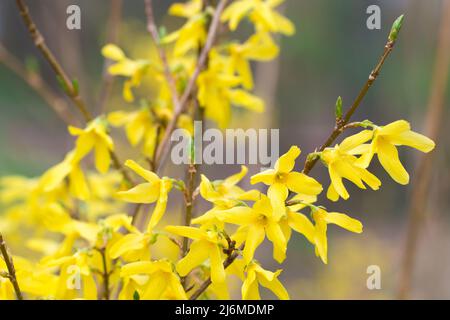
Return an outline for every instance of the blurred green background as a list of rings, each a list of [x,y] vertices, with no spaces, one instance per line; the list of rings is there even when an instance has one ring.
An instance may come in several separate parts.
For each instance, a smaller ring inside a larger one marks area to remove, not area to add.
[[[430,90],[443,1],[398,0],[375,1],[287,0],[283,10],[295,24],[298,32],[292,37],[281,39],[282,53],[278,60],[271,63],[255,65],[256,92],[266,99],[268,112],[264,117],[245,114],[232,124],[236,127],[255,127],[280,128],[280,152],[284,152],[293,144],[300,146],[304,154],[312,151],[324,141],[334,124],[334,102],[340,94],[346,107],[351,104],[380,56],[392,23],[399,14],[405,13],[405,21],[398,41],[379,78],[363,102],[354,119],[369,119],[378,124],[385,124],[402,118],[410,121],[415,131],[422,132]],[[347,184],[352,195],[349,201],[332,204],[322,199],[324,205],[362,220],[366,231],[358,236],[330,226],[329,241],[329,265],[324,265],[314,255],[314,249],[296,234],[291,241],[282,277],[293,299],[397,298],[400,267],[406,235],[411,186],[397,186],[377,164],[372,169],[383,182],[380,192],[362,191]],[[16,74],[0,63],[0,175],[21,174],[32,176],[41,174],[45,169],[61,160],[74,143],[63,124],[42,99]],[[71,75],[79,80],[82,94],[91,106],[96,104],[101,86],[103,59],[100,52],[108,37],[108,20],[111,0],[39,0],[29,2],[30,9],[48,44]],[[434,159],[432,185],[417,253],[410,296],[414,298],[450,298],[450,250],[449,197],[450,181],[448,116],[445,112],[445,117]],[[0,42],[24,64],[40,73],[53,89],[58,90],[57,82],[48,66],[33,45],[20,18],[13,1],[0,1]],[[118,30],[118,43],[131,57],[140,58],[152,40],[146,32],[142,0],[123,1],[122,17]],[[167,16],[166,11],[172,1],[154,0],[158,23],[173,31],[183,20]],[[82,15],[82,29],[70,31],[65,28],[66,9],[69,4],[79,4]],[[381,30],[368,30],[366,8],[374,3],[381,8]],[[377,264],[381,269],[381,290],[368,290],[366,268]],[[403,148],[401,156],[406,168],[413,177],[419,153]],[[120,97],[122,81],[114,83],[115,94],[107,104],[109,111],[126,105]],[[204,168],[210,178],[220,178],[238,168],[225,166],[218,168]],[[271,246],[258,257],[266,267],[279,268],[271,258]],[[327,186],[328,180],[324,169],[318,166],[311,173]],[[450,100],[447,84],[445,110]],[[248,26],[241,33],[246,34]]]

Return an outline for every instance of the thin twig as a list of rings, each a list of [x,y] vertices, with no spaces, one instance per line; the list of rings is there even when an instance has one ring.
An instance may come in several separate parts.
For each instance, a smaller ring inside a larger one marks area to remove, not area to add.
[[[334,129],[330,135],[317,151],[320,152],[331,145],[343,131],[343,128],[346,126],[366,95],[370,88],[376,80],[387,58],[392,51],[396,40],[396,35],[395,38],[391,38],[392,30],[389,38],[384,48],[383,54],[381,56],[378,63],[372,71],[364,85],[360,91],[358,95],[351,106],[342,118],[336,119],[336,124]],[[304,164],[303,173],[308,174],[318,161],[318,157],[308,158]]]
[[[23,296],[20,289],[17,279],[14,265],[12,257],[9,255],[7,246],[1,233],[0,234],[0,250],[8,270],[8,275],[7,275],[12,284],[18,300],[23,300]]]
[[[106,252],[106,248],[97,248],[93,248],[98,251],[102,258],[103,270],[103,271],[99,273],[102,275],[103,279],[103,283],[104,287],[103,292],[103,296],[105,300],[109,300],[110,298],[110,290],[109,285],[110,271],[108,271],[107,262]]]
[[[184,226],[190,226],[192,218],[193,204],[194,206],[193,199],[193,194],[195,187],[194,182],[195,184],[195,178],[197,171],[196,164],[189,164],[187,172],[187,185],[184,196],[185,202],[185,217]],[[189,241],[190,240],[186,237],[183,238],[183,243],[181,255],[183,258],[187,254]]]
[[[433,163],[436,156],[436,152],[432,152],[434,153],[421,156],[418,164],[411,194],[411,201],[409,207],[408,222],[408,226],[403,258],[401,268],[398,297],[400,299],[407,299],[411,294],[411,286],[412,278],[416,257],[420,233],[426,213],[426,209],[433,170]],[[431,92],[427,108],[427,114],[425,131],[427,136],[437,143],[445,118],[443,114],[445,105],[444,103],[449,76],[450,58],[450,1],[444,1],[443,4],[442,14],[434,68],[433,79],[431,85]]]
[[[203,69],[206,63],[210,51],[215,41],[219,28],[221,15],[228,1],[229,0],[221,0],[215,10],[208,33],[206,42],[200,55],[195,69],[180,99],[178,106],[175,106],[174,114],[167,126],[162,141],[157,150],[155,162],[157,165],[157,171],[161,172],[164,166],[167,155],[170,149],[171,142],[170,139],[172,133],[176,127],[178,119],[187,109],[189,99],[195,87],[196,81],[200,73]]]
[[[80,111],[87,122],[91,121],[93,118],[89,112],[85,104],[79,95],[78,91],[67,74],[46,44],[45,40],[33,21],[30,15],[28,7],[25,4],[23,0],[16,0],[19,11],[34,42],[36,47],[40,50],[44,57],[49,63],[51,67],[59,79],[63,84],[66,92]]]
[[[78,124],[78,122],[69,110],[66,101],[57,94],[53,92],[53,90],[37,72],[30,72],[20,61],[1,44],[0,45],[0,63],[2,63],[9,69],[22,79],[42,98],[66,124]]]

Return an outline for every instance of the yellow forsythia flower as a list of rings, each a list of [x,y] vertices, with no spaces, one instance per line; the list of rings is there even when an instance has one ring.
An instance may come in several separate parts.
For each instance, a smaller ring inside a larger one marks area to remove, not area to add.
[[[202,0],[193,0],[184,4],[180,3],[176,3],[171,6],[169,10],[169,14],[176,16],[187,18],[188,20],[180,29],[168,35],[161,40],[162,43],[170,43],[175,41],[174,54],[177,57],[181,57],[192,50],[196,51],[206,42],[207,32],[205,28],[207,22],[206,17],[202,11]]]
[[[397,146],[409,146],[423,152],[427,153],[434,149],[435,143],[430,139],[425,136],[415,132],[410,129],[410,124],[404,120],[398,120],[385,126],[377,127],[373,130],[373,136],[371,144],[365,148],[361,148],[357,151],[364,154],[361,157],[360,162],[362,166],[367,167],[370,163],[372,158],[376,153],[381,164],[394,181],[400,184],[408,184],[409,180],[409,175],[401,163],[398,155]]]
[[[119,75],[131,78],[124,83],[123,94],[125,101],[130,102],[134,100],[133,94],[131,90],[132,87],[136,87],[140,85],[142,77],[148,70],[151,65],[149,61],[145,60],[134,60],[127,58],[123,51],[120,48],[113,44],[107,44],[102,48],[102,52],[103,56],[112,60],[116,62],[108,68],[108,72],[112,75]]]
[[[172,182],[167,177],[160,178],[154,173],[143,168],[135,162],[131,160],[126,160],[125,165],[131,169],[147,181],[147,182],[138,185],[126,191],[121,191],[117,193],[116,197],[121,200],[133,203],[140,203],[144,204],[157,202],[146,230],[150,231],[158,224],[165,212],[169,193],[172,187]]]
[[[358,220],[351,218],[344,214],[335,212],[328,212],[323,209],[319,207],[314,207],[312,215],[315,222],[315,227],[314,240],[316,248],[316,253],[322,260],[327,265],[327,224],[335,224],[349,231],[357,233],[361,233],[363,228],[362,224]]]
[[[243,18],[249,16],[250,20],[254,23],[257,29],[266,31],[282,33],[289,36],[295,33],[295,26],[286,18],[274,10],[279,5],[285,1],[283,0],[240,0],[234,2],[226,8],[221,17],[222,22],[229,22],[229,27],[231,30],[235,30]]]
[[[271,272],[264,269],[258,264],[255,262],[251,262],[247,268],[247,276],[243,284],[242,289],[242,299],[247,300],[260,300],[259,285],[261,285],[266,288],[272,291],[279,299],[284,300],[289,300],[289,295],[287,291],[282,284],[278,279],[278,277],[283,270],[278,270],[275,272]]]
[[[148,108],[141,108],[142,109],[133,112],[117,111],[113,112],[108,115],[108,121],[114,126],[125,126],[125,130],[128,140],[134,147],[142,141],[142,151],[146,156],[151,158],[153,155],[157,139],[158,125],[155,124]]]
[[[210,119],[214,120],[221,128],[225,128],[229,122],[231,117],[231,105],[239,106],[255,112],[262,112],[264,109],[264,102],[259,98],[242,89],[236,88],[241,82],[241,78],[225,71],[228,61],[214,50],[210,51],[210,58],[208,68],[201,73],[197,79],[198,91],[198,99],[201,107],[205,108],[205,116]]]
[[[113,141],[107,132],[105,122],[100,119],[97,119],[88,124],[88,126],[84,129],[82,129],[71,126],[68,128],[71,135],[78,137],[76,143],[74,158],[78,161],[84,158],[93,148],[95,151],[95,165],[97,170],[101,173],[106,173],[110,167],[111,159],[110,152],[114,150],[114,145]]]
[[[276,213],[279,216],[283,215],[285,210],[285,200],[287,199],[289,190],[300,194],[311,195],[315,196],[322,191],[322,186],[314,179],[302,173],[293,171],[296,159],[300,154],[300,149],[293,145],[288,152],[280,157],[275,164],[275,168],[266,170],[251,177],[251,183],[254,184],[261,182],[269,186],[267,194]]]
[[[188,254],[177,263],[176,268],[177,272],[182,276],[186,276],[191,270],[198,266],[206,260],[209,259],[211,268],[211,281],[216,284],[224,283],[226,276],[223,265],[222,252],[222,247],[226,247],[226,241],[216,230],[200,229],[192,227],[178,226],[167,226],[165,229],[169,232],[180,236],[189,238],[194,240],[191,245]]]
[[[181,300],[187,300],[186,294],[180,282],[180,278],[176,275],[171,264],[167,261],[163,260],[157,261],[139,261],[124,265],[121,269],[120,276],[126,278],[137,275],[143,275],[147,276],[141,281],[144,282],[138,290],[140,299],[147,300],[172,299]],[[125,298],[132,299],[133,295]]]
[[[244,259],[248,264],[253,258],[256,250],[263,241],[266,235],[269,240],[273,243],[273,255],[276,260],[281,263],[286,258],[287,242],[286,236],[284,231],[281,227],[280,222],[281,217],[276,215],[269,200],[266,196],[261,195],[261,199],[256,201],[252,208],[244,206],[237,206],[231,209],[220,211],[216,214],[219,219],[227,223],[235,224],[241,226],[239,233],[244,234],[237,237],[238,244],[245,239],[245,246],[243,252]]]
[[[279,54],[279,49],[273,40],[269,33],[259,32],[250,37],[247,41],[242,44],[232,44],[229,46],[230,56],[230,73],[235,73],[241,78],[243,87],[248,90],[253,89],[253,78],[250,64],[250,60],[261,61],[268,61],[273,59]]]
[[[343,178],[350,180],[361,189],[366,189],[364,182],[374,190],[378,190],[381,184],[380,180],[374,175],[360,165],[358,163],[358,159],[352,153],[353,150],[361,145],[365,142],[371,139],[372,135],[371,131],[365,130],[359,133],[344,139],[340,145],[337,145],[333,148],[326,148],[321,154],[321,158],[322,160],[328,168],[329,174],[331,179],[331,183],[327,192],[327,196],[330,200],[337,201],[341,197],[344,199],[348,199],[349,195],[342,181]]]

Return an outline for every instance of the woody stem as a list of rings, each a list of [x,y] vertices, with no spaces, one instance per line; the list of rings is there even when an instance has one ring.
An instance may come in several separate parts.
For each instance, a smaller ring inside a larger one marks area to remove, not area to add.
[[[336,124],[334,129],[324,143],[320,147],[316,152],[321,152],[326,148],[332,145],[332,144],[343,131],[343,130],[349,122],[351,118],[360,105],[370,88],[376,80],[387,58],[392,51],[396,40],[389,39],[385,45],[383,53],[380,58],[377,64],[370,74],[367,80],[360,91],[353,103],[342,118],[336,119]],[[307,159],[304,165],[303,173],[308,174],[318,161],[317,157],[313,158]]]
[[[23,296],[20,289],[17,279],[14,265],[12,257],[9,255],[7,246],[1,233],[0,234],[0,250],[8,270],[8,277],[12,284],[18,300],[23,300]]]

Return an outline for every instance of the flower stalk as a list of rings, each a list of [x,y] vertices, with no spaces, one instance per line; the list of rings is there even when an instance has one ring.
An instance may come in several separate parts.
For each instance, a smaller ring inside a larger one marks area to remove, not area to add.
[[[24,299],[20,288],[17,280],[16,273],[12,257],[9,254],[8,249],[5,242],[2,234],[0,232],[0,250],[4,260],[7,267],[8,272],[5,276],[10,280],[12,284],[18,300],[22,300]]]

